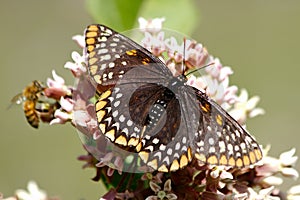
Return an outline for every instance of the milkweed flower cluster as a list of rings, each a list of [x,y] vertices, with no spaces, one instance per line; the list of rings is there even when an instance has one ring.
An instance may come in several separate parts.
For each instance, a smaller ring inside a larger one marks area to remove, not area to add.
[[[106,187],[111,189],[100,199],[145,199],[149,200],[168,199],[276,199],[285,198],[291,200],[299,198],[300,194],[300,186],[294,186],[286,193],[281,192],[277,187],[283,184],[283,179],[278,174],[295,180],[299,176],[298,172],[294,167],[297,160],[294,149],[281,154],[278,159],[268,155],[269,148],[264,148],[264,158],[258,163],[250,167],[238,168],[205,165],[195,158],[184,168],[174,172],[164,173],[160,172],[128,173],[121,173],[127,161],[123,159],[119,154],[109,148],[109,144],[103,134],[99,131],[94,104],[95,88],[86,77],[87,56],[83,49],[83,54],[76,52],[72,53],[73,62],[67,62],[64,67],[72,72],[76,83],[75,87],[65,85],[64,79],[52,71],[53,78],[47,79],[47,87],[44,92],[46,97],[57,100],[60,105],[55,112],[51,124],[64,124],[70,122],[80,133],[87,155],[82,155],[77,158],[85,163],[83,168],[93,168],[97,171],[93,181],[103,180]],[[241,124],[245,125],[247,119],[264,114],[264,110],[256,107],[260,98],[256,96],[250,98],[247,91],[229,83],[229,79],[234,71],[228,66],[224,66],[218,58],[213,57],[203,45],[192,40],[186,39],[179,41],[172,37],[165,38],[165,32],[161,29],[164,18],[148,20],[139,18],[140,27],[144,36],[140,43],[164,62],[174,75],[189,74],[187,84],[203,91],[226,110]],[[84,36],[77,35],[72,38],[81,48],[85,48]],[[17,192],[16,199],[28,200]],[[44,193],[40,192],[44,196],[39,199],[48,199]]]

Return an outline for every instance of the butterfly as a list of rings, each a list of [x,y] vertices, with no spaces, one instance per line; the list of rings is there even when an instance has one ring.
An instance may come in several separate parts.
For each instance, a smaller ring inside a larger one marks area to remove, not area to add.
[[[239,167],[248,166],[257,162],[262,159],[262,153],[259,145],[251,135],[232,117],[218,104],[203,92],[187,84],[187,78],[183,75],[175,77],[163,62],[146,49],[127,37],[103,25],[94,24],[88,26],[85,31],[85,36],[87,59],[87,67],[89,76],[95,84],[100,95],[95,104],[95,109],[99,130],[113,143],[124,149],[132,149],[147,166],[154,170],[165,172],[175,171],[186,167],[194,157],[206,164]]]

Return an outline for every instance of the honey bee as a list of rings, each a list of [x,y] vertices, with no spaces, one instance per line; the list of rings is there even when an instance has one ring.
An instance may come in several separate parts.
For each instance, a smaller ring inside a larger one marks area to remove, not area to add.
[[[23,92],[15,96],[11,101],[14,103],[19,104],[23,103],[23,110],[25,114],[26,118],[28,122],[32,127],[37,128],[39,127],[40,119],[44,122],[49,122],[55,117],[53,116],[55,111],[58,107],[59,106],[58,102],[51,102],[44,96],[44,92],[45,88],[42,84],[41,82],[35,80],[31,84],[24,88]]]

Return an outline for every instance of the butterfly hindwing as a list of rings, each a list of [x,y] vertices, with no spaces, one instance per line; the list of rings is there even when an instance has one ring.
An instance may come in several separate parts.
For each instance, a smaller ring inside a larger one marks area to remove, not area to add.
[[[248,166],[257,162],[262,158],[262,154],[258,144],[249,133],[220,106],[206,95],[200,91],[196,91],[197,96],[201,113],[198,131],[196,139],[196,158],[210,164],[242,167],[244,166]]]

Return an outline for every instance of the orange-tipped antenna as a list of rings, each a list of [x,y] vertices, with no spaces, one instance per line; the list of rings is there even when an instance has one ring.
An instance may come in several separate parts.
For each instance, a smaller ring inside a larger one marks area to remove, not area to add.
[[[208,64],[203,66],[204,67],[196,68],[196,69],[189,72],[184,76],[187,76],[195,72],[203,69],[207,67],[215,64],[216,63],[212,62]]]

